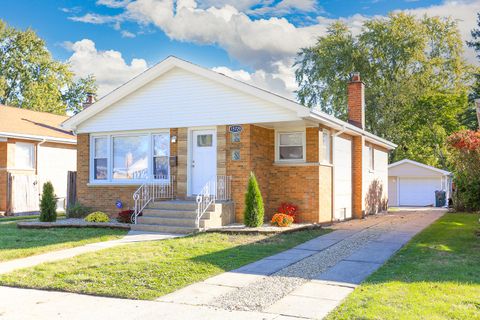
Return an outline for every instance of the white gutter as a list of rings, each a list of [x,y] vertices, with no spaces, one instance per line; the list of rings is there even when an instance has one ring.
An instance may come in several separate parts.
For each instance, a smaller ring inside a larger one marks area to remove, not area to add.
[[[396,149],[397,145],[387,140],[377,136],[369,132],[351,124],[336,118],[332,116],[318,110],[312,109],[308,117],[316,121],[319,121],[338,130],[342,130],[347,133],[354,135],[363,135],[366,139],[366,141],[371,142],[391,150]]]
[[[30,140],[46,142],[55,142],[69,144],[77,144],[77,140],[75,139],[60,138],[44,136],[32,135],[16,133],[2,132],[0,132],[0,139],[3,138],[13,138]]]

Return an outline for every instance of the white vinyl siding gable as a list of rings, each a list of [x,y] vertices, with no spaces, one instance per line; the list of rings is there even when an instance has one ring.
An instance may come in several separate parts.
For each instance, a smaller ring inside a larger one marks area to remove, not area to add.
[[[175,68],[129,95],[81,124],[78,129],[78,133],[132,130],[142,130],[160,128],[187,127],[231,124],[238,123],[265,123],[270,122],[300,120],[295,112],[253,96],[228,87],[224,85],[180,69]]]

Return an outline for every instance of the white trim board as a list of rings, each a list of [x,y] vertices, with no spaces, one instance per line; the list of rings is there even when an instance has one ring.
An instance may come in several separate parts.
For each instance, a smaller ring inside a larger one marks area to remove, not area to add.
[[[451,175],[451,172],[444,170],[436,168],[435,167],[424,164],[408,159],[404,159],[393,163],[388,166],[389,169],[393,168],[402,164],[408,163],[416,166],[430,170],[436,172],[441,173],[444,175]]]

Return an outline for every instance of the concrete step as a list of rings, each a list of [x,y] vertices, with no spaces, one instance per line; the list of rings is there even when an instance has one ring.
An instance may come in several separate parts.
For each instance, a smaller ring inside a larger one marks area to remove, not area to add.
[[[181,200],[172,200],[168,201],[159,201],[152,203],[151,202],[148,206],[149,209],[157,209],[172,210],[176,210],[195,211],[197,208],[197,204],[195,201]]]
[[[197,215],[196,211],[194,210],[183,210],[165,209],[151,208],[147,208],[143,210],[143,216],[157,217],[172,218],[188,218],[195,219]],[[209,213],[208,211],[204,214],[208,217]]]
[[[141,216],[139,217],[138,218],[138,224],[160,225],[163,226],[173,226],[190,227],[194,228],[195,226],[195,218],[178,218],[180,217],[174,218],[168,217],[146,216]]]
[[[134,224],[131,226],[131,230],[138,231],[153,232],[166,233],[183,234],[187,234],[192,233],[199,230],[193,227],[177,226],[155,225],[157,224]]]

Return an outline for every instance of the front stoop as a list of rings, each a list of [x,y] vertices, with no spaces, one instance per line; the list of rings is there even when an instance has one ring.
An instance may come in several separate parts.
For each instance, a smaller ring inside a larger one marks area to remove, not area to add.
[[[191,200],[172,200],[170,201],[162,201],[149,204],[143,211],[143,215],[137,218],[137,224],[131,225],[131,230],[153,232],[187,234],[200,231],[204,231],[211,228],[217,228],[234,222],[234,203],[230,201],[213,203],[204,214],[200,220],[199,229],[195,225],[197,205],[195,201]]]

